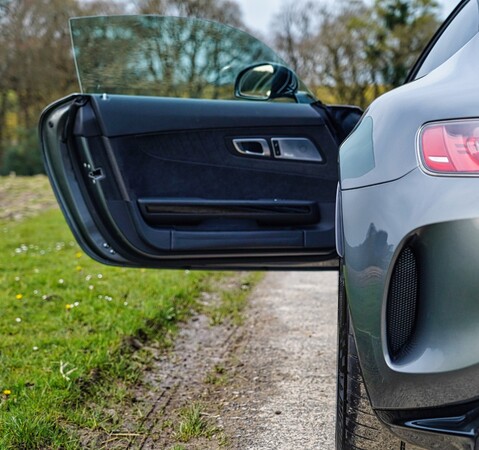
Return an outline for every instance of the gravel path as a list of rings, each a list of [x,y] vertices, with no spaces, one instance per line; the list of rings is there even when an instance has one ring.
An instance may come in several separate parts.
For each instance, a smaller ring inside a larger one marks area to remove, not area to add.
[[[231,449],[315,449],[328,450],[334,448],[334,431],[336,348],[336,318],[337,272],[305,273],[286,273],[270,273],[253,293],[243,338],[236,352],[241,364],[240,377],[235,377],[235,400],[228,408],[223,418],[226,434],[232,437]]]
[[[182,327],[171,352],[165,353],[150,347],[151,360],[134,394],[133,402],[122,405],[111,405],[111,413],[117,422],[118,433],[86,432],[83,441],[83,448],[118,450],[257,450],[333,450],[335,421],[337,272],[277,272],[267,274],[251,293],[249,305],[244,312],[245,322],[240,327],[229,323],[211,326],[209,318],[201,315],[193,318]],[[198,402],[203,406],[202,417],[212,432],[179,443],[177,434],[182,409]]]

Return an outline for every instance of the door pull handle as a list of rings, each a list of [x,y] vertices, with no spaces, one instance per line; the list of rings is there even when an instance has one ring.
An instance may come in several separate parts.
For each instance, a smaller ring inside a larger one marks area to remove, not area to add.
[[[246,155],[254,156],[271,157],[271,152],[270,147],[268,143],[265,139],[257,138],[242,138],[238,139],[233,139],[233,144],[237,152]]]

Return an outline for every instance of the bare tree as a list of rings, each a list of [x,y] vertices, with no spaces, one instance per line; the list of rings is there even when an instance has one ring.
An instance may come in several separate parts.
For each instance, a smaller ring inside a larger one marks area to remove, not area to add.
[[[82,3],[77,0],[0,0],[0,164],[6,164],[5,153],[22,156],[27,160],[30,154],[36,154],[36,129],[39,113],[44,106],[55,99],[78,90],[73,61],[68,23],[70,17],[101,12],[118,11],[118,7],[110,5],[103,1],[93,1]],[[36,157],[37,167],[34,171],[41,170],[41,164]],[[3,173],[9,169],[1,167]],[[26,167],[25,172],[31,172]]]
[[[138,12],[144,14],[151,14],[174,15],[207,19],[214,20],[223,23],[238,27],[244,27],[242,20],[242,12],[237,2],[232,0],[136,0],[135,5]]]
[[[318,85],[328,88],[338,103],[353,104],[364,107],[371,101],[370,89],[378,93],[378,86],[375,67],[371,65],[370,50],[373,40],[370,21],[371,9],[360,2],[347,4],[343,3],[335,15],[323,14],[321,26],[316,37],[317,63],[315,70],[316,78]]]
[[[271,26],[273,38],[272,43],[275,48],[294,70],[307,82],[314,82],[314,67],[316,63],[317,55],[317,35],[320,24],[320,19],[323,13],[325,7],[317,3],[310,0],[304,0],[292,1],[284,2],[279,13],[274,16]]]
[[[402,83],[413,63],[432,35],[438,24],[438,4],[433,0],[376,0],[372,6],[361,0],[339,0],[334,3],[334,7],[329,3],[315,3],[305,0],[284,2],[281,10],[272,23],[273,43],[275,47],[292,67],[312,88],[326,93],[337,102],[354,104],[365,107],[373,99],[385,91]]]

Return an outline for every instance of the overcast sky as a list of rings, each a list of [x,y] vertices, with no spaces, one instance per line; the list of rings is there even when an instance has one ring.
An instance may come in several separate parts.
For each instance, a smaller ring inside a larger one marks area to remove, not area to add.
[[[267,32],[266,31],[274,14],[279,11],[283,2],[280,0],[237,0],[242,8],[246,24],[255,30]],[[443,15],[447,16],[452,10],[459,0],[438,0],[443,9]],[[325,0],[317,0],[321,2]]]

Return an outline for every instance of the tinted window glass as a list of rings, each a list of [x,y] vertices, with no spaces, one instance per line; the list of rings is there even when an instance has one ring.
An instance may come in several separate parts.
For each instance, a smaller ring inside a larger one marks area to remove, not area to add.
[[[250,35],[229,26],[205,20],[177,17],[150,16],[120,16],[76,18],[71,20],[71,29],[74,53],[81,90],[85,93],[98,93],[214,99],[234,99],[234,80],[242,69],[257,63],[266,62],[285,64],[270,48]]]
[[[445,30],[427,56],[415,77],[416,79],[426,75],[439,66],[448,59],[462,47],[477,33],[479,28],[478,5],[476,0],[470,0],[461,10]]]

